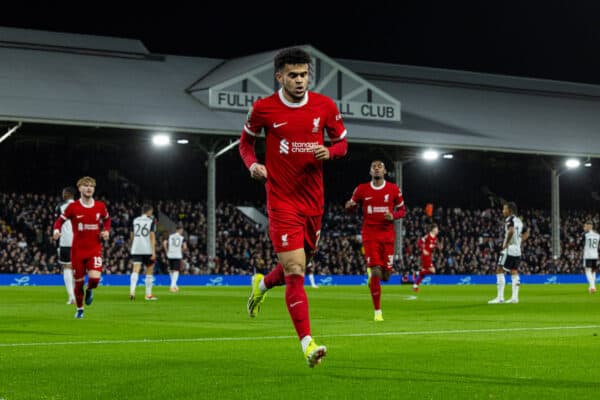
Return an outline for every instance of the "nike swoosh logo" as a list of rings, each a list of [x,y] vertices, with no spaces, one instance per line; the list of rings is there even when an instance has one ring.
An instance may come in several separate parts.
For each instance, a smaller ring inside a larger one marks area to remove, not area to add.
[[[303,301],[299,301],[292,303],[288,306],[291,308],[292,308],[301,303],[303,303]]]
[[[284,122],[280,123],[273,123],[273,128],[277,128],[285,125],[289,122]]]
[[[371,197],[365,197],[365,200],[369,200],[373,198]]]

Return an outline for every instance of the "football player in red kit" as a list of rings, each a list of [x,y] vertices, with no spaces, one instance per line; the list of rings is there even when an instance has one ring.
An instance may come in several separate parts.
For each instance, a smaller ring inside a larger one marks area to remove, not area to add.
[[[405,217],[406,209],[402,193],[398,186],[385,180],[386,169],[384,163],[379,160],[373,160],[370,169],[371,181],[357,186],[354,191],[351,199],[346,202],[345,206],[347,210],[354,210],[358,203],[362,203],[363,220],[362,231],[362,237],[368,269],[369,278],[368,283],[374,307],[374,321],[383,321],[380,301],[381,297],[381,280],[388,281],[391,273],[394,259],[394,251],[395,233],[393,220]]]
[[[69,205],[54,223],[54,241],[61,236],[61,227],[65,221],[70,220],[72,225],[73,237],[71,252],[71,261],[74,274],[75,288],[74,288],[77,310],[74,318],[83,318],[84,308],[84,292],[83,288],[86,271],[88,275],[88,283],[85,295],[85,304],[90,305],[93,300],[93,289],[97,287],[101,278],[102,266],[102,250],[101,239],[108,240],[111,221],[106,207],[104,203],[93,198],[96,185],[95,179],[87,176],[80,178],[77,184],[81,197]]]
[[[305,269],[316,249],[319,237],[324,204],[323,162],[343,157],[347,150],[346,131],[339,111],[333,100],[326,96],[308,91],[311,56],[302,48],[289,48],[281,51],[275,56],[274,63],[275,77],[282,88],[270,96],[257,100],[250,111],[241,136],[239,147],[240,154],[253,179],[265,181],[269,227],[269,234],[280,263],[266,276],[257,273],[252,279],[252,291],[246,307],[251,318],[256,316],[268,290],[274,286],[285,285],[285,301],[300,341],[309,368],[318,365],[327,352],[326,346],[317,345],[311,336],[308,301],[304,287]],[[258,162],[255,150],[255,139],[264,131],[266,142],[265,164]],[[324,146],[325,133],[331,142],[330,146]]]
[[[419,291],[419,286],[426,275],[433,274],[435,273],[435,268],[433,264],[433,254],[437,245],[437,236],[439,232],[438,226],[436,224],[432,224],[429,233],[419,239],[417,244],[421,252],[421,270],[419,271],[417,279],[413,282],[413,291]]]

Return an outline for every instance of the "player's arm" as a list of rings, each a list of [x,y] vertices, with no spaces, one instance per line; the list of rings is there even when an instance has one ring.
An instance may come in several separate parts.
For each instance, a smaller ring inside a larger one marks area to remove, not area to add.
[[[111,224],[111,219],[109,214],[106,208],[106,206],[104,206],[103,215],[101,216],[103,223],[103,229],[101,233],[102,240],[103,239],[108,241]]]
[[[56,240],[61,236],[61,229],[63,224],[72,217],[72,208],[70,204],[65,210],[64,213],[59,216],[55,221],[53,225],[54,230],[53,233],[53,239]]]
[[[359,201],[361,201],[359,187],[358,188],[357,186],[353,192],[351,199],[346,202],[345,205],[345,209],[349,212],[354,212],[356,208]]]
[[[247,120],[243,128],[240,139],[239,148],[240,155],[244,163],[248,169],[252,178],[259,180],[263,180],[267,179],[267,171],[265,165],[258,162],[255,150],[256,137],[259,135],[263,128],[263,124],[257,109],[260,109],[260,100],[254,103],[253,108],[250,109]]]
[[[156,251],[155,247],[156,243],[156,238],[154,230],[149,233],[150,243],[151,243],[152,255],[152,259],[155,260],[156,258]]]
[[[514,226],[510,226],[508,229],[507,236],[505,241],[503,244],[503,250],[507,249],[508,245],[511,241],[514,234]]]
[[[165,252],[168,252],[168,239],[164,239],[166,240],[163,240],[162,245]]]
[[[187,252],[188,248],[187,249],[187,244],[185,240],[185,238],[182,243],[182,252],[185,252],[183,253]]]
[[[529,229],[525,229],[521,236],[521,240],[524,242],[525,241],[529,238],[530,234],[530,230]]]

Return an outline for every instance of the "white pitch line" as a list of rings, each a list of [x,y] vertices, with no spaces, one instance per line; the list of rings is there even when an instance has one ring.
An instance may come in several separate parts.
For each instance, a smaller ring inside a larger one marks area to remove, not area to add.
[[[107,344],[131,344],[164,343],[199,342],[247,341],[256,340],[277,340],[294,338],[297,336],[276,336],[254,337],[218,337],[196,338],[151,339],[113,340],[80,341],[66,342],[0,343],[0,347],[18,347],[41,346],[80,345]],[[391,332],[357,333],[339,334],[319,335],[320,338],[337,337],[362,337],[395,336],[430,335],[461,334],[496,333],[511,332],[541,331],[562,330],[593,329],[600,328],[600,325],[586,325],[584,326],[565,326],[543,327],[506,328],[486,329],[462,330],[411,331],[405,332]]]

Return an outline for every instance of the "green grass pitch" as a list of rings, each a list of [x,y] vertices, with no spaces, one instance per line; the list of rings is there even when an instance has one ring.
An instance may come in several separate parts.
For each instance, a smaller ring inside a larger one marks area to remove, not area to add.
[[[136,302],[128,301],[128,287],[100,287],[83,320],[74,320],[74,306],[67,306],[63,287],[0,287],[0,400],[40,399],[369,399],[597,399],[600,393],[600,294],[588,295],[585,285],[523,285],[520,304],[487,305],[487,300],[495,296],[495,286],[424,286],[416,299],[408,286],[383,286],[382,306],[385,322],[375,324],[369,292],[365,286],[307,288],[313,335],[318,343],[328,346],[328,354],[319,367],[307,368],[284,303],[284,288],[274,288],[269,294],[258,317],[250,320],[245,309],[249,287],[182,287],[178,294],[169,293],[165,287],[155,288],[160,301],[144,302],[140,286]]]

